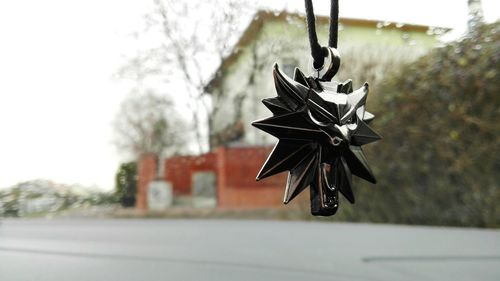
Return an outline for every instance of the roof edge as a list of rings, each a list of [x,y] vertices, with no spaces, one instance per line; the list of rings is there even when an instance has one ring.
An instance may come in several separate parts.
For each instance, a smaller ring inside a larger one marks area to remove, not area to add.
[[[285,21],[291,17],[297,19],[303,19],[305,22],[305,15],[298,13],[293,13],[286,11],[282,11],[278,13],[268,10],[258,10],[252,21],[249,24],[233,48],[232,52],[224,58],[204,88],[204,93],[211,93],[218,85],[222,76],[222,70],[227,68],[232,65],[243,49],[254,37],[252,36],[261,30],[264,20],[281,20]],[[415,24],[411,24],[391,22],[386,22],[379,20],[352,18],[339,17],[339,23],[344,25],[355,26],[373,27],[378,28],[379,24],[384,22],[383,29],[396,29],[406,31],[427,32],[431,28],[441,29],[445,33],[449,32],[452,28],[430,26]],[[316,16],[316,21],[322,24],[326,24],[330,21],[328,16]]]

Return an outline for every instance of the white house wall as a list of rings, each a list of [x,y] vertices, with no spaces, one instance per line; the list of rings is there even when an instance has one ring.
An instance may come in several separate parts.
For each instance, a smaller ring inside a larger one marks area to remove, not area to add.
[[[309,50],[305,23],[297,18],[291,18],[287,21],[277,20],[265,22],[263,27],[250,44],[243,49],[236,62],[232,64],[222,82],[225,92],[224,98],[213,102],[222,108],[215,114],[212,129],[215,133],[219,132],[224,128],[234,122],[235,111],[234,104],[234,99],[237,93],[244,91],[246,96],[242,106],[242,118],[245,135],[236,145],[271,145],[275,143],[275,138],[251,126],[252,121],[270,116],[271,112],[260,102],[264,98],[276,96],[272,74],[273,63],[278,62],[282,70],[287,63],[294,61],[301,70],[308,74]],[[339,76],[341,81],[349,77],[355,78],[364,71],[346,64],[355,64],[354,60],[381,59],[385,58],[405,62],[413,60],[434,46],[437,41],[434,37],[422,32],[410,32],[394,28],[390,29],[349,26],[341,26],[339,37],[339,50],[342,57],[351,61],[343,60]],[[247,81],[252,68],[253,51],[256,47],[258,61],[263,63],[262,69],[255,77],[255,84],[247,88]],[[380,66],[376,66],[365,79],[376,80],[371,82],[380,82],[384,74],[395,70],[384,68],[383,62]],[[318,26],[318,36],[321,44],[325,44],[327,40],[327,26]],[[354,85],[358,86],[365,82],[353,80]]]

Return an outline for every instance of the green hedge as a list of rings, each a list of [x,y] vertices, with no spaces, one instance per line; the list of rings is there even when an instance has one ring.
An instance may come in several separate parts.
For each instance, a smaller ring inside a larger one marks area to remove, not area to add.
[[[137,181],[137,162],[130,162],[121,164],[117,172],[115,179],[115,195],[117,200],[122,206],[127,207],[134,207],[136,199]]]
[[[500,24],[482,25],[462,39],[432,51],[389,78],[381,85],[376,86],[376,94],[370,97],[372,103],[368,108],[374,110],[377,117],[372,125],[385,138],[376,144],[368,145],[365,150],[379,182],[375,186],[355,181],[357,201],[354,207],[345,202],[336,220],[343,220],[419,224],[490,227],[498,227],[500,223],[500,64]]]

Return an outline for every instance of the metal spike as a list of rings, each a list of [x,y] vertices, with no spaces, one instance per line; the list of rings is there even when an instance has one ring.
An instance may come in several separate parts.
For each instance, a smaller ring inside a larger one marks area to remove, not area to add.
[[[262,102],[274,115],[278,115],[288,113],[292,112],[291,111],[287,106],[286,104],[281,101],[279,97],[274,97],[276,98],[271,98],[263,99]]]
[[[366,110],[364,116],[363,121],[368,124],[375,118],[375,117],[376,116],[371,113],[367,111]]]
[[[380,140],[382,137],[379,135],[373,130],[364,122],[362,121],[358,121],[358,126],[354,134],[352,135],[351,140],[351,144],[359,146],[374,142]]]
[[[289,78],[280,71],[278,66],[279,65],[275,64],[273,74],[275,82],[275,86],[278,93],[278,96],[283,98],[283,100],[287,105],[290,109],[296,110],[304,105],[306,99],[309,91],[307,87]]]
[[[299,68],[295,68],[294,73],[294,78],[293,80],[307,87],[311,87],[310,86],[308,82],[307,79],[303,73],[301,72]]]
[[[348,165],[346,161],[343,157],[339,157],[336,162],[336,167],[332,168],[332,173],[334,173],[335,182],[335,186],[339,187],[339,190],[350,203],[355,203],[355,199],[354,194],[352,190],[352,175]]]
[[[302,141],[294,140],[284,140],[279,141],[275,146],[255,179],[260,180],[273,175],[280,173],[284,171],[288,171],[296,167],[299,162],[313,152],[315,145],[314,143]]]
[[[375,184],[376,180],[371,170],[368,165],[367,160],[361,148],[362,147],[351,145],[347,151],[349,152],[344,155],[346,161],[350,168],[352,173],[355,175]]]
[[[287,204],[303,191],[303,190],[309,186],[315,174],[310,172],[311,169],[318,165],[318,159],[316,154],[312,153],[307,157],[302,160],[295,168],[290,171],[288,178],[284,199],[284,203]]]
[[[288,139],[311,140],[317,140],[325,137],[325,134],[319,129],[304,119],[304,113],[298,112],[294,112],[278,116],[275,116],[251,123],[252,125],[280,139]]]

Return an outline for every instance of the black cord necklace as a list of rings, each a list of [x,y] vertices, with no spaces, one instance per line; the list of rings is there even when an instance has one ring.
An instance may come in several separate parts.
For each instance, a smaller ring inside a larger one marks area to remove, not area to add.
[[[354,195],[352,191],[352,174],[374,183],[375,179],[362,150],[361,146],[378,140],[382,138],[367,125],[375,117],[370,113],[365,111],[365,105],[368,92],[368,83],[364,84],[360,89],[353,91],[351,79],[341,83],[331,80],[340,68],[340,56],[337,50],[338,32],[338,0],[331,0],[331,10],[328,47],[321,47],[317,39],[312,1],[305,0],[306,15],[312,60],[312,75],[308,78],[296,67],[293,80],[280,71],[278,65],[274,66],[273,74],[278,97],[263,99],[264,105],[273,113],[272,117],[253,122],[254,126],[280,139],[257,175],[257,181],[284,171],[289,171],[285,192],[284,203],[288,203],[310,185],[311,214],[321,216],[329,216],[336,213],[339,203],[338,192],[342,193],[347,200],[354,204]]]
[[[309,39],[311,50],[311,55],[314,60],[314,67],[319,68],[323,65],[324,61],[324,57],[327,56],[328,48],[322,48],[318,42],[317,35],[316,36],[315,18],[313,8],[312,0],[305,0],[306,19],[307,23]],[[330,21],[329,36],[328,47],[337,48],[338,34],[338,1],[332,0],[331,2]]]

